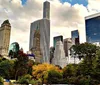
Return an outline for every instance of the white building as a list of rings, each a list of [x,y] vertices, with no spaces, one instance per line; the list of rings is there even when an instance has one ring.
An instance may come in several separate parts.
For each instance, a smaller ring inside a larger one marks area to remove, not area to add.
[[[64,53],[63,43],[61,41],[57,41],[54,53],[54,58],[52,60],[52,64],[61,66],[62,68],[66,66],[68,64],[67,57],[65,57],[65,51]]]

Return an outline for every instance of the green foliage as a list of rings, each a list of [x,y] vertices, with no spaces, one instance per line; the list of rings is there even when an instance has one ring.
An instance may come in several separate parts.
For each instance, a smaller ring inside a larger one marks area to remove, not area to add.
[[[71,52],[73,50],[74,51],[74,55],[78,57],[79,57],[79,59],[83,58],[87,60],[87,62],[90,61],[88,62],[92,62],[92,58],[96,56],[96,54],[98,47],[95,45],[88,43],[82,43],[84,44],[74,45],[71,47]]]
[[[100,48],[92,44],[86,43],[82,43],[84,44],[76,45],[72,46],[71,49],[73,52],[75,54],[73,55],[83,59],[82,60],[79,64],[70,64],[63,68],[60,68],[60,66],[55,66],[51,64],[43,63],[45,64],[38,64],[38,63],[28,59],[27,55],[21,51],[20,50],[16,56],[17,56],[17,60],[8,60],[1,58],[0,59],[0,80],[2,83],[2,79],[1,77],[9,79],[18,79],[18,82],[21,84],[35,84],[39,83],[52,84],[67,84],[84,85],[96,85],[100,84]],[[0,85],[2,85],[1,82]]]
[[[0,76],[1,76],[8,79],[10,78],[10,70],[12,69],[13,65],[13,63],[11,61],[7,60],[0,62]]]
[[[49,84],[58,84],[62,83],[62,78],[63,78],[62,74],[54,70],[50,70],[49,72],[48,70],[48,79],[47,79]]]
[[[3,79],[0,75],[0,85],[3,85]]]
[[[27,75],[22,76],[18,79],[18,83],[23,84],[36,84],[38,82],[33,80],[31,75],[27,74]]]
[[[86,78],[87,77],[82,77],[80,80],[80,85],[90,85],[90,79]]]
[[[77,65],[75,64],[70,64],[66,66],[63,70],[63,77],[65,78],[73,76],[75,76],[77,71]]]

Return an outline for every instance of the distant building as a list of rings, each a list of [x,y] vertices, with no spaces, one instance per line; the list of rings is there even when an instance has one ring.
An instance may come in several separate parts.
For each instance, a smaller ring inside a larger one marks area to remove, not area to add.
[[[9,45],[10,41],[10,38],[11,26],[8,20],[6,20],[1,24],[0,31],[0,55],[5,56],[9,55],[8,54]]]
[[[78,30],[73,30],[75,31],[71,31],[71,36],[73,45],[74,44],[79,44],[80,43],[79,38],[79,34]]]
[[[18,52],[20,50],[20,46],[19,46],[18,42],[14,42],[10,44],[12,45],[9,46],[9,51],[12,50],[12,52]]]
[[[57,36],[53,38],[53,45],[55,48],[57,41],[62,41],[63,44],[63,36],[61,35],[59,36]]]
[[[11,43],[11,45],[9,47],[9,57],[12,59],[16,57],[20,49],[20,47],[18,43],[16,42],[15,42]]]
[[[70,49],[72,45],[72,39],[71,38],[67,38],[65,39],[64,40],[64,46],[65,56],[67,56],[67,58],[70,54],[69,51],[70,53]]]
[[[44,62],[49,63],[50,59],[50,53],[49,49],[50,45],[50,19],[49,21],[50,13],[49,15],[50,11],[50,3],[47,1],[45,2],[44,3],[43,17],[44,18],[33,22],[32,24],[31,22],[30,35],[30,41],[29,50],[30,50],[35,54],[35,58],[36,60],[34,61],[42,63]]]
[[[93,44],[97,46],[100,46],[100,42],[94,42]]]
[[[54,52],[55,48],[54,47],[50,47],[50,63],[52,63],[52,59],[54,58]]]
[[[86,31],[86,42],[91,43],[100,42],[100,13],[99,13],[85,17],[85,21]]]
[[[67,57],[65,57],[65,54],[62,41],[57,41],[55,48],[53,60],[52,58],[52,64],[61,66],[62,68],[66,66],[68,64]]]

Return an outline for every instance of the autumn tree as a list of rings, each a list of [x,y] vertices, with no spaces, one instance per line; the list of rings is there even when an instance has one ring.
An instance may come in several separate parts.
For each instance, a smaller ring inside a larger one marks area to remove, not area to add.
[[[47,83],[48,73],[48,71],[53,70],[58,72],[62,72],[62,70],[55,66],[51,64],[44,63],[42,64],[35,65],[33,66],[33,70],[32,74],[35,79],[40,79],[42,83]]]
[[[15,73],[15,79],[18,79],[18,76],[22,76],[26,74],[27,74],[28,70],[28,58],[27,54],[23,53],[23,51],[19,51],[18,54],[17,59],[15,63],[15,68],[14,68],[16,72]]]

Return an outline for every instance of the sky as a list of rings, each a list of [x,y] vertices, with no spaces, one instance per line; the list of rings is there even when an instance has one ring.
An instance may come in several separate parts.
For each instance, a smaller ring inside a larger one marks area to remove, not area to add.
[[[100,12],[100,0],[48,0],[50,3],[50,21],[51,25],[50,32],[50,46],[54,45],[53,44],[53,38],[54,36],[63,35],[64,39],[66,38],[70,38],[71,36],[71,31],[74,30],[78,29],[80,34],[80,39],[81,43],[84,42],[85,42],[85,20],[84,16],[85,17],[92,14]],[[25,52],[29,50],[29,46],[30,28],[30,24],[35,21],[42,18],[43,10],[43,2],[47,0],[0,0],[0,24],[2,24],[4,20],[9,19],[9,20],[11,24],[11,36],[10,43],[17,42],[21,45],[19,46],[23,48]]]

